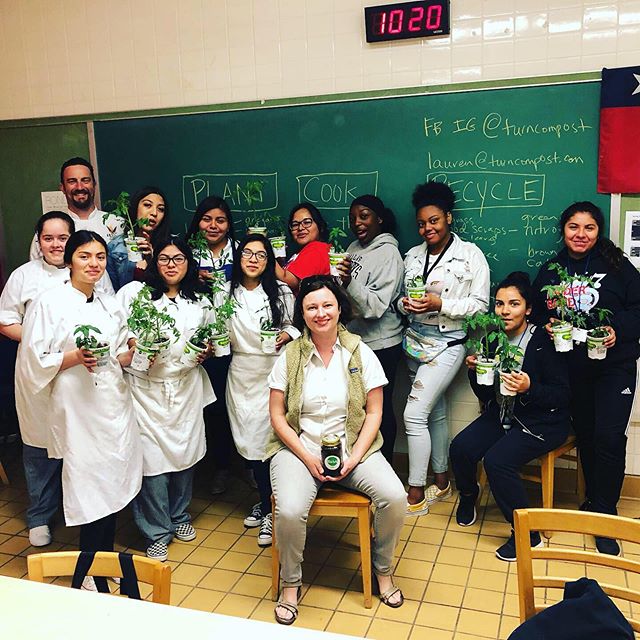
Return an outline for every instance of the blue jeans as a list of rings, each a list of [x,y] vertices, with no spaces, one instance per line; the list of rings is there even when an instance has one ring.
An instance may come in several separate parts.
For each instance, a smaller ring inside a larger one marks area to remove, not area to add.
[[[426,483],[429,460],[435,473],[445,473],[448,467],[449,432],[446,413],[445,392],[455,376],[464,359],[465,349],[463,345],[458,345],[446,349],[431,362],[423,364],[411,359],[407,360],[412,385],[404,411],[404,418],[409,458],[409,486],[424,487]],[[465,334],[457,331],[442,334],[437,327],[423,325],[420,329],[420,333],[429,339],[446,342],[460,338]]]
[[[30,503],[26,513],[27,517],[27,525],[29,529],[39,526],[48,525],[53,518],[60,504],[62,493],[61,478],[62,460],[49,458],[46,449],[23,444],[23,461],[27,490],[29,495]]]
[[[178,472],[172,472],[151,476],[144,476],[140,492],[132,502],[132,509],[135,523],[150,544],[159,541],[169,543],[173,539],[176,525],[191,522],[187,509],[191,500],[194,471],[195,467]]]

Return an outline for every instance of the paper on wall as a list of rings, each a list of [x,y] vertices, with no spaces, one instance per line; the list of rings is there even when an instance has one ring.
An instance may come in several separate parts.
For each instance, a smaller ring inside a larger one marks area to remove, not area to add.
[[[63,192],[59,190],[55,191],[47,191],[41,192],[42,214],[52,211],[60,211],[68,213],[68,210],[66,198]]]

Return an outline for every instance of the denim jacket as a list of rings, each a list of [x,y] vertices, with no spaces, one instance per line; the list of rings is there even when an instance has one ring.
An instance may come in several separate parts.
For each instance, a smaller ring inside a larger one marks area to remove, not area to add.
[[[475,244],[461,240],[456,234],[452,234],[453,242],[442,258],[442,264],[446,270],[441,297],[443,306],[438,314],[438,327],[442,333],[461,329],[464,318],[477,312],[485,312],[488,308],[490,293],[490,270],[484,254]],[[405,268],[404,281],[405,291],[412,278],[423,274],[427,252],[427,244],[425,242],[408,250],[404,262]],[[400,298],[397,309],[404,315],[409,315]],[[420,315],[411,315],[410,322],[420,323]]]
[[[132,281],[135,269],[135,263],[129,261],[126,246],[124,241],[125,235],[121,234],[114,237],[108,244],[107,271],[111,280],[114,290],[117,291],[123,286]]]

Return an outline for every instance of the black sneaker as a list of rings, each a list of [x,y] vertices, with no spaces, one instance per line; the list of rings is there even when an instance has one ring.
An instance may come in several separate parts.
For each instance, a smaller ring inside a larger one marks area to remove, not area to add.
[[[508,541],[496,550],[495,554],[500,559],[507,562],[513,562],[517,560],[516,551],[515,533],[512,531],[511,535]],[[541,538],[540,534],[537,532],[530,532],[530,543],[532,548],[544,547],[544,543]]]
[[[619,545],[615,539],[608,538],[604,537],[596,536],[595,539],[596,547],[599,553],[615,556],[620,556],[621,551]]]
[[[456,512],[456,520],[458,525],[464,527],[468,527],[474,524],[477,518],[476,504],[477,494],[467,495],[460,494],[459,499],[459,503]]]

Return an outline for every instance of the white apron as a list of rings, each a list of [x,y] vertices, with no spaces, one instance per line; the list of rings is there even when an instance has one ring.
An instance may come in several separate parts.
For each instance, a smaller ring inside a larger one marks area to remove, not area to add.
[[[209,315],[203,304],[178,296],[174,303],[166,295],[155,301],[155,305],[173,317],[181,337],[171,344],[167,356],[161,360],[157,359],[146,373],[127,368],[126,378],[131,390],[136,418],[142,441],[144,462],[142,475],[151,476],[188,469],[205,456],[206,448],[203,408],[215,401],[215,394],[204,368],[183,365],[180,361],[186,342],[198,327],[206,323]],[[138,282],[132,282],[121,288],[117,295],[126,310],[143,285]]]
[[[67,526],[86,524],[117,512],[126,506],[138,493],[142,483],[142,452],[131,401],[121,368],[115,356],[126,351],[127,330],[123,312],[114,298],[95,293],[93,302],[87,303],[84,295],[69,284],[47,292],[35,301],[27,313],[23,327],[23,342],[28,370],[28,389],[38,393],[49,384],[51,389],[51,436],[47,446],[50,457],[62,457],[63,507]],[[89,324],[101,329],[101,338],[111,343],[110,363],[91,374],[80,364],[60,372],[64,352],[75,349],[74,328],[80,324]]]
[[[228,415],[234,442],[239,454],[247,460],[263,460],[267,441],[272,431],[269,413],[269,390],[267,379],[279,354],[262,354],[260,335],[260,322],[262,318],[271,317],[267,296],[261,285],[250,291],[241,286],[237,287],[234,294],[239,304],[237,311],[231,319],[230,330],[232,357],[227,380],[226,397]],[[283,302],[285,312],[282,329],[294,339],[300,335],[299,331],[291,326],[293,303],[293,296],[289,288],[284,285],[280,288],[280,298]]]

